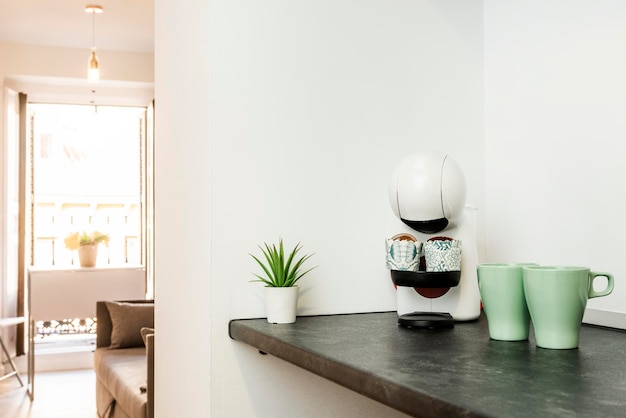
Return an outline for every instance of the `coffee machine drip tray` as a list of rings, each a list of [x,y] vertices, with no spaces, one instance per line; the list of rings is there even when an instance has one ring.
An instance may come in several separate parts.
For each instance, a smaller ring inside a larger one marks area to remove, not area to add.
[[[434,329],[453,328],[454,326],[454,322],[453,318],[449,313],[429,312],[414,312],[412,313],[406,314],[399,316],[398,321],[399,325],[410,328]]]

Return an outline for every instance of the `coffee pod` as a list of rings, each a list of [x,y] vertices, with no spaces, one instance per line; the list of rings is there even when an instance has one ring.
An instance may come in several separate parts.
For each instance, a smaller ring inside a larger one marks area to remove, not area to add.
[[[402,233],[386,240],[386,267],[391,270],[408,271],[418,271],[422,247],[422,243],[420,242],[412,235]]]
[[[435,237],[430,239],[423,245],[424,249],[426,269],[427,272],[434,272],[457,271],[461,271],[461,241],[447,237]]]

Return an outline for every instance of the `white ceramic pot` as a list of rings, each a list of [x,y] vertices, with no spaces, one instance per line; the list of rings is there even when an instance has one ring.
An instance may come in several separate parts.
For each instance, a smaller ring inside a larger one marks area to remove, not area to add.
[[[299,286],[285,287],[265,287],[265,300],[267,319],[268,323],[281,324],[294,323],[296,320],[297,305],[299,292]]]
[[[93,267],[96,265],[98,245],[83,245],[78,248],[78,254],[81,267]]]

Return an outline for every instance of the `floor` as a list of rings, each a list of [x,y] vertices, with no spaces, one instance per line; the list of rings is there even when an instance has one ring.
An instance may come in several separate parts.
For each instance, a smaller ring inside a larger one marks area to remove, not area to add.
[[[93,370],[89,369],[67,371],[37,373],[35,377],[35,399],[31,402],[24,387],[20,386],[16,378],[10,378],[0,382],[0,417],[5,418],[97,418],[95,403],[95,375]],[[23,379],[26,385],[26,376],[22,375]]]

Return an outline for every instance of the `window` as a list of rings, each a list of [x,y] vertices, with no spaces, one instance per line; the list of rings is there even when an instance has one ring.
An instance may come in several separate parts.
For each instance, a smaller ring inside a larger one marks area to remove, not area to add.
[[[98,266],[144,263],[145,222],[144,191],[146,108],[134,107],[39,104],[28,104],[31,138],[30,184],[32,200],[30,204],[31,221],[29,226],[31,240],[31,266],[73,267],[78,265],[77,254],[65,248],[64,240],[70,233],[98,231],[110,235],[109,247],[101,247],[98,253]]]

